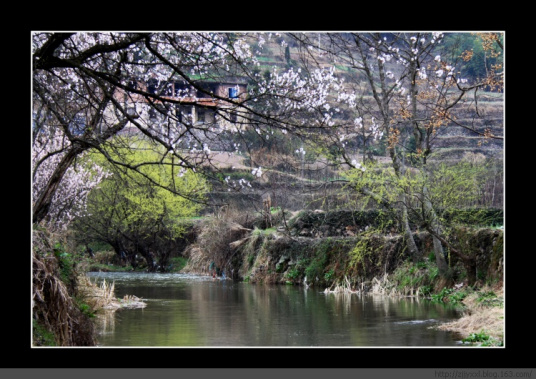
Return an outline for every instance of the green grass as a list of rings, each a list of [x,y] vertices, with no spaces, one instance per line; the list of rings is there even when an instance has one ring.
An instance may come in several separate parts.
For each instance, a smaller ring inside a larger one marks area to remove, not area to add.
[[[482,305],[488,307],[494,307],[492,306],[502,307],[503,305],[503,299],[498,297],[493,291],[488,291],[486,292],[480,292],[478,293],[479,297],[477,298],[477,302]]]
[[[254,229],[251,233],[256,236],[265,235],[269,235],[275,233],[277,230],[276,226],[271,228],[264,229],[254,228]]]
[[[493,346],[503,346],[503,342],[500,340],[492,337],[482,331],[479,333],[472,333],[467,337],[461,340],[464,344],[468,343],[469,344],[475,344],[479,346],[484,346],[488,347]]]
[[[187,258],[183,257],[174,257],[169,259],[169,266],[168,268],[169,272],[180,272],[186,265],[188,261]]]
[[[48,330],[38,322],[34,318],[33,323],[33,346],[56,346],[55,338],[53,333]]]
[[[444,288],[438,293],[431,295],[431,301],[435,303],[448,303],[454,305],[460,305],[465,297],[467,296],[467,292],[465,290],[457,291],[451,288]]]

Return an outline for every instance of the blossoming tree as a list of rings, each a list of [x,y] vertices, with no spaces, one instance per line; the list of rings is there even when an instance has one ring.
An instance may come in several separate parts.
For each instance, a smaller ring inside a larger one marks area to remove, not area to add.
[[[430,232],[433,237],[436,261],[441,274],[446,274],[447,266],[443,247],[447,241],[444,237],[444,229],[436,214],[437,209],[432,202],[426,179],[422,180],[419,193],[409,189],[407,179],[412,170],[417,170],[426,178],[429,170],[427,162],[433,150],[439,131],[453,125],[462,127],[477,136],[502,140],[502,136],[493,135],[488,128],[478,127],[476,123],[468,126],[456,118],[456,112],[460,109],[473,114],[473,120],[482,118],[478,108],[478,91],[484,88],[502,91],[502,67],[499,61],[490,66],[487,76],[470,81],[460,76],[460,65],[471,58],[472,53],[459,51],[459,59],[451,59],[452,51],[440,49],[444,37],[443,33],[332,33],[320,38],[306,34],[293,34],[294,38],[309,49],[321,52],[335,64],[344,64],[355,69],[351,74],[350,84],[346,88],[345,96],[354,100],[337,130],[325,137],[330,146],[337,146],[337,160],[353,168],[350,175],[358,190],[387,207],[399,209],[400,225],[405,236],[410,254],[417,260],[423,257],[414,240],[408,220],[408,212],[419,219],[421,227]],[[367,140],[385,140],[394,176],[389,180],[391,193],[385,195],[387,180],[365,180]],[[500,32],[480,35],[492,57],[500,57],[502,45]],[[355,139],[360,139],[363,152],[363,163],[355,159]],[[448,59],[441,56],[441,52],[447,52]]]
[[[239,133],[247,126],[253,126],[262,134],[278,129],[285,133],[299,133],[306,129],[321,129],[332,124],[332,112],[327,112],[330,95],[341,85],[331,69],[319,69],[309,72],[291,69],[283,72],[273,71],[270,77],[261,76],[253,70],[259,64],[248,42],[255,36],[230,33],[53,33],[43,32],[32,35],[34,124],[34,149],[42,135],[61,133],[65,141],[63,157],[57,162],[43,163],[53,156],[45,155],[34,173],[33,223],[39,223],[48,216],[61,186],[74,162],[86,151],[91,149],[100,151],[111,163],[136,170],[123,156],[111,156],[104,147],[121,144],[121,136],[127,129],[155,142],[165,149],[166,155],[174,156],[178,170],[196,169],[211,160],[211,143],[221,142],[220,136],[224,133]],[[215,119],[232,122],[210,122],[200,123],[176,110],[199,94],[226,105],[215,109]],[[230,99],[214,92],[202,84],[209,80],[216,81],[231,77],[246,77],[255,84],[247,95]],[[169,87],[169,83],[187,83],[185,88]],[[181,197],[185,195],[175,189],[167,188]]]

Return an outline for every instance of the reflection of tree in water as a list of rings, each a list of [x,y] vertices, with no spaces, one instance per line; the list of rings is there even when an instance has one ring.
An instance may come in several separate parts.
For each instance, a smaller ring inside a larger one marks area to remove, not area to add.
[[[449,309],[422,299],[412,298],[393,298],[352,293],[325,293],[309,288],[292,286],[237,283],[211,279],[179,286],[175,283],[168,288],[163,286],[129,287],[128,290],[155,300],[145,312],[122,311],[116,326],[114,312],[98,313],[97,327],[102,345],[113,346],[315,346],[442,346],[453,345],[452,338],[448,333],[429,329],[444,319],[452,320],[453,315]]]
[[[115,329],[115,311],[111,310],[104,310],[101,312],[97,312],[95,319],[95,324],[98,335],[103,335],[113,333]]]
[[[341,309],[344,310],[344,314],[351,314],[352,301],[354,300],[353,297],[358,295],[348,292],[336,292],[331,294],[330,294],[333,298],[335,302],[335,308],[339,310]]]

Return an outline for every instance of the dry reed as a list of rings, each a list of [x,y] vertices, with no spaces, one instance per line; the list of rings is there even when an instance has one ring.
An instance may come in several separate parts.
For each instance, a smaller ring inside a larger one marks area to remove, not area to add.
[[[466,337],[473,333],[484,333],[492,337],[502,340],[504,336],[504,318],[505,314],[503,306],[488,306],[477,300],[480,296],[478,291],[467,296],[463,301],[465,307],[464,315],[458,320],[440,325],[438,329],[457,332]],[[503,299],[503,288],[493,290],[499,299]],[[480,293],[484,292],[488,289],[482,289]]]
[[[87,316],[83,314],[71,296],[66,286],[60,279],[57,273],[58,269],[57,260],[52,256],[40,257],[34,249],[33,254],[33,316],[35,320],[43,325],[46,329],[51,331],[54,335],[56,345],[61,346],[95,346],[94,330],[94,326]]]

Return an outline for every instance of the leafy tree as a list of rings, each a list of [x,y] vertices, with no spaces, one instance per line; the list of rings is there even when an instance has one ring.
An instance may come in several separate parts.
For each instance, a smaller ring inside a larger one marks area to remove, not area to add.
[[[98,187],[93,189],[89,196],[86,215],[77,220],[76,227],[83,238],[109,243],[120,258],[126,259],[135,267],[137,254],[143,256],[150,271],[154,271],[159,267],[165,269],[170,254],[176,247],[177,241],[185,231],[189,218],[197,215],[202,206],[208,187],[204,179],[190,169],[177,167],[174,163],[174,157],[164,158],[163,154],[149,148],[149,142],[132,138],[128,147],[122,148],[128,151],[128,165],[139,166],[136,172],[109,164],[102,155],[94,154],[92,158],[114,174],[105,179]],[[109,153],[111,156],[124,155],[122,151]],[[166,189],[173,188],[175,192],[181,192],[181,197]]]
[[[439,131],[451,125],[462,126],[476,135],[488,138],[503,138],[492,134],[488,128],[476,128],[477,124],[465,125],[456,118],[455,111],[473,112],[473,120],[482,116],[478,108],[477,91],[484,88],[500,88],[502,84],[502,66],[494,65],[484,78],[471,82],[459,76],[456,65],[464,61],[455,53],[446,57],[455,58],[453,62],[441,56],[441,52],[451,52],[440,47],[444,37],[441,33],[339,33],[328,35],[322,44],[306,34],[294,34],[295,39],[314,50],[320,50],[334,62],[344,62],[355,69],[355,75],[351,76],[353,92],[343,94],[355,100],[349,105],[350,122],[339,121],[343,124],[320,143],[332,145],[331,151],[336,151],[335,160],[355,169],[358,174],[365,170],[365,154],[361,163],[348,141],[366,133],[374,139],[385,138],[393,172],[398,181],[405,180],[408,170],[418,169],[424,179],[433,172],[427,166]],[[399,210],[401,228],[405,235],[411,255],[417,260],[422,256],[413,239],[408,219],[408,198],[417,195],[406,191],[395,192],[398,198],[375,192],[365,185],[359,185],[358,189],[365,195],[378,201],[384,206]],[[433,235],[436,260],[441,274],[446,275],[448,270],[442,241],[443,227],[428,193],[425,179],[420,190],[426,212],[431,218],[427,224]],[[494,41],[501,50],[500,34],[479,36],[489,42],[487,48]],[[367,138],[361,138],[365,149]],[[472,99],[467,98],[472,90],[474,94]],[[500,58],[500,54],[495,54],[495,58]]]
[[[486,183],[479,179],[485,170],[485,165],[476,165],[466,161],[461,161],[454,164],[438,163],[433,165],[433,169],[426,167],[414,168],[404,171],[404,175],[397,175],[392,167],[388,169],[377,164],[369,164],[366,171],[358,170],[349,170],[348,177],[353,186],[358,190],[366,188],[375,195],[374,199],[380,206],[387,205],[394,208],[403,199],[405,208],[408,213],[408,220],[418,229],[427,231],[441,242],[447,252],[458,257],[465,264],[470,286],[474,283],[476,276],[476,263],[473,256],[464,251],[466,246],[458,242],[455,233],[457,226],[471,222],[458,210],[468,203],[479,198],[482,186]],[[444,267],[443,276],[450,275]],[[436,227],[438,222],[441,226],[440,231]]]

